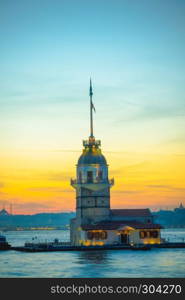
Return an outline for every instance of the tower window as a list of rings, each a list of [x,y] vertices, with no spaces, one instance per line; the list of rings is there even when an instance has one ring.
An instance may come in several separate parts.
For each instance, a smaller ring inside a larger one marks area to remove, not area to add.
[[[150,233],[150,237],[154,238],[158,238],[159,234],[158,236],[158,231],[151,231]]]
[[[145,231],[140,231],[140,238],[142,239],[147,237],[147,232]]]
[[[157,230],[153,230],[155,231],[141,231],[140,233],[140,237],[141,239],[146,238],[157,238],[159,235]]]
[[[87,181],[88,183],[92,183],[93,181],[93,172],[92,171],[88,171],[87,174]]]
[[[79,175],[79,182],[82,182],[82,172],[80,170]]]
[[[101,180],[102,180],[103,176],[103,174],[101,170],[99,170],[98,173],[98,179]]]
[[[96,231],[98,232],[94,231],[96,232],[90,231],[88,231],[87,234],[87,238],[91,240],[93,239],[98,240],[102,240],[107,239],[107,232],[105,231]]]

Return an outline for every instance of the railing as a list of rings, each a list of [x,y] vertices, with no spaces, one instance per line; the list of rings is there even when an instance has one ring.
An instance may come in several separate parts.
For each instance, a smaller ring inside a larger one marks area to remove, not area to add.
[[[71,185],[77,184],[77,180],[76,179],[72,179],[71,177]]]
[[[101,184],[105,183],[106,185],[107,181],[108,180],[96,179],[91,182],[85,181],[76,180],[78,179],[72,179],[71,177],[71,185],[80,184],[90,184],[103,183]],[[114,185],[114,178],[110,179],[110,180],[108,179],[109,186],[110,184],[111,186]]]
[[[109,184],[112,185],[114,185],[114,178],[113,178],[109,180]]]
[[[99,140],[91,140],[93,141],[87,140],[83,140],[83,145],[84,147],[88,147],[90,145],[100,146],[101,145],[101,141]]]
[[[51,246],[68,246],[70,245],[70,241],[39,241],[35,242],[25,242],[24,246],[27,247],[46,247],[44,248]]]

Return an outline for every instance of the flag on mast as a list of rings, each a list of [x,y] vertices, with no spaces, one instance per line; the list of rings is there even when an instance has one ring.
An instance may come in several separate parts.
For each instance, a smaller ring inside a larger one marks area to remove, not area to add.
[[[91,106],[94,111],[95,113],[96,111],[94,105],[91,99]]]
[[[90,84],[89,95],[92,96],[93,96],[92,88],[92,84],[91,79],[90,77]]]
[[[95,110],[93,111],[96,112],[95,107],[92,101],[93,92],[92,91],[92,86],[91,77],[90,80],[90,86],[89,93],[91,101],[91,109]]]

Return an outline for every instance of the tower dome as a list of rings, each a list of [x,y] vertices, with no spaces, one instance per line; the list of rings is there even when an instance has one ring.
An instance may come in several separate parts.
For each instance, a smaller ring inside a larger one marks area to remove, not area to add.
[[[101,154],[95,154],[90,151],[88,153],[84,154],[81,155],[78,161],[78,165],[87,164],[87,165],[92,164],[106,165],[107,163],[105,157]]]
[[[101,152],[101,149],[99,147],[92,145],[90,145],[84,149],[82,154],[79,158],[78,161],[78,165],[90,165],[94,164],[103,165],[107,165],[107,164],[106,160],[104,156]]]
[[[107,162],[104,156],[101,152],[100,146],[101,142],[93,137],[89,137],[89,139],[84,141],[83,142],[83,146],[84,146],[82,155],[79,157],[77,167],[77,178],[79,183],[88,183],[93,183],[106,182],[108,179],[108,167]]]

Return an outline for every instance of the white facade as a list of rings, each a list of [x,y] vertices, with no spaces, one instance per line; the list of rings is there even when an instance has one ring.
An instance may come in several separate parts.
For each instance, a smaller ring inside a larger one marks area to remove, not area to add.
[[[80,245],[87,246],[91,246],[116,245],[128,245],[126,244],[135,245],[139,245],[144,244],[142,245],[151,244],[160,244],[161,240],[160,231],[159,229],[138,229],[130,228],[129,226],[125,226],[125,227],[117,229],[118,230],[98,230],[86,231],[81,228],[78,228],[79,235],[78,237],[79,239],[77,244]],[[100,234],[98,238],[96,237],[95,238],[89,237],[89,232],[91,232],[96,236]],[[103,232],[105,238],[101,238],[101,233]]]

